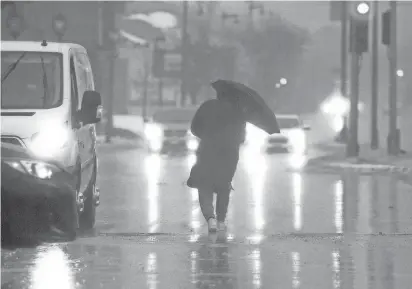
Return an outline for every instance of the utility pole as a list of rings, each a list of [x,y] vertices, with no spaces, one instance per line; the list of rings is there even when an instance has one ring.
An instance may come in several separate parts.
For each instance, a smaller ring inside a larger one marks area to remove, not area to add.
[[[368,38],[370,7],[367,2],[362,2],[356,3],[350,3],[352,12],[350,20],[350,40],[351,62],[351,91],[350,112],[349,135],[349,140],[347,144],[347,150],[346,152],[348,157],[356,157],[359,155],[358,132],[359,108],[359,74],[362,54],[368,51]]]
[[[161,108],[163,105],[163,79],[162,72],[159,71],[158,80],[158,103]],[[159,47],[159,43],[160,41],[164,41],[164,38],[159,38],[159,37],[154,40],[154,45],[153,54],[156,58],[156,54],[161,55],[164,57],[164,51]],[[153,60],[155,63],[155,58]]]
[[[186,77],[187,71],[187,56],[188,48],[187,50],[188,40],[188,35],[187,31],[188,21],[188,1],[183,1],[183,16],[181,30],[181,90],[181,95],[180,104],[181,106],[185,106],[187,95],[187,82],[186,84],[187,75]]]
[[[107,120],[105,130],[106,135],[105,140],[106,144],[111,142],[111,135],[113,128],[113,99],[115,94],[114,87],[114,79],[115,59],[116,45],[114,40],[112,36],[115,32],[115,6],[113,2],[104,2],[103,5],[102,17],[103,23],[102,27],[104,35],[103,38],[103,44],[104,48],[109,56],[109,82],[106,99],[107,101]]]
[[[389,66],[389,127],[388,142],[387,146],[389,155],[398,155],[400,148],[400,134],[397,123],[397,73],[396,75],[397,67],[397,35],[396,37],[397,29],[397,1],[390,1],[390,41],[388,50]]]
[[[359,155],[358,134],[358,126],[359,112],[358,108],[359,98],[359,83],[360,55],[356,51],[356,44],[355,40],[356,36],[356,30],[352,24],[351,33],[352,42],[351,44],[352,48],[351,59],[351,93],[350,110],[349,133],[349,139],[347,145],[347,157],[356,157]]]
[[[142,110],[142,117],[144,121],[147,119],[147,106],[148,92],[148,88],[149,76],[150,72],[149,70],[150,68],[148,58],[145,54],[144,61],[144,74],[143,87]]]
[[[341,81],[341,94],[344,98],[348,98],[348,93],[347,89],[348,87],[347,78],[348,74],[347,70],[348,66],[347,64],[348,54],[348,9],[346,1],[342,1],[341,4],[341,77],[340,75]],[[343,127],[341,132],[344,142],[348,143],[348,117],[349,116],[345,115],[343,121]]]
[[[379,142],[378,119],[378,101],[379,97],[378,82],[379,82],[378,77],[379,73],[378,71],[379,67],[378,62],[378,29],[379,1],[374,1],[373,4],[372,30],[372,64],[371,68],[372,72],[371,85],[372,85],[371,90],[372,95],[371,96],[371,149],[379,149]]]
[[[160,76],[158,79],[158,90],[159,106],[162,107],[163,107],[163,78]]]

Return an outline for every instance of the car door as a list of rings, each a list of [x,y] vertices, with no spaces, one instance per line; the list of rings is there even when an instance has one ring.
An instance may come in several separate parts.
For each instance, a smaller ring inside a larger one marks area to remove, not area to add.
[[[88,130],[87,125],[83,125],[77,118],[76,121],[76,133],[78,141],[80,162],[81,162],[81,180],[80,191],[83,192],[85,191],[89,182],[91,178],[91,170],[90,165],[89,154],[87,151],[87,142],[89,138],[88,135],[89,134]],[[71,63],[74,67],[75,79],[75,89],[77,92],[78,99],[77,110],[81,110],[81,105],[84,92],[87,90],[86,74],[82,64],[81,59],[78,53],[74,52],[71,58]]]
[[[70,123],[77,143],[77,147],[76,153],[77,151],[76,162],[79,157],[81,163],[82,148],[81,144],[81,140],[79,130],[80,125],[78,120],[77,113],[80,107],[79,100],[79,93],[78,89],[76,73],[75,64],[75,56],[71,50],[69,55],[70,69],[70,73],[71,93],[71,97],[70,101],[71,109],[71,119]]]
[[[84,135],[82,134],[84,138],[84,156],[86,160],[86,169],[88,172],[88,176],[92,177],[94,167],[93,166],[94,162],[96,143],[96,132],[94,124],[88,124],[83,127],[84,131]],[[81,66],[82,74],[82,79],[84,86],[84,91],[94,91],[95,89],[93,75],[90,62],[88,57],[86,53],[81,52],[77,54],[77,57]]]

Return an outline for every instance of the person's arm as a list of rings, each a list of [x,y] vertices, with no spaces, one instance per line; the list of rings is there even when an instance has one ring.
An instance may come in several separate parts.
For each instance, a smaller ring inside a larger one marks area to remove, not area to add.
[[[207,108],[208,104],[209,103],[205,102],[199,108],[196,112],[192,120],[191,125],[191,130],[192,134],[201,139],[204,135],[205,127],[205,120],[207,117],[208,110]]]

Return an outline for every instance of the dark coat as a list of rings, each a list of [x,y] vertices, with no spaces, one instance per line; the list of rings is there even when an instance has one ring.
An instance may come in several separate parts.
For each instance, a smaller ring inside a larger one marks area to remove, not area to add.
[[[242,118],[239,111],[230,103],[226,101],[215,99],[206,101],[202,104],[196,113],[192,121],[191,128],[192,133],[200,139],[200,144],[197,153],[197,161],[191,171],[189,179],[187,183],[189,187],[196,188],[201,187],[211,189],[215,191],[224,190],[231,188],[231,183],[236,170],[239,158],[239,151],[240,145],[245,141],[245,131],[246,123]]]

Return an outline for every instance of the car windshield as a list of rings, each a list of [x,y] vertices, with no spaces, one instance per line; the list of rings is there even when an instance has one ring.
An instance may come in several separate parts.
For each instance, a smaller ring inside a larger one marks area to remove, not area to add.
[[[287,129],[298,128],[300,125],[300,123],[298,119],[296,118],[278,118],[277,120],[280,128],[283,129]]]
[[[177,110],[169,110],[157,111],[153,116],[153,121],[159,123],[190,123],[196,111],[194,110],[183,109],[179,109]]]
[[[40,52],[2,51],[1,54],[1,69],[2,73],[1,94],[1,109],[47,109],[60,106],[62,98],[62,56],[60,53]]]

